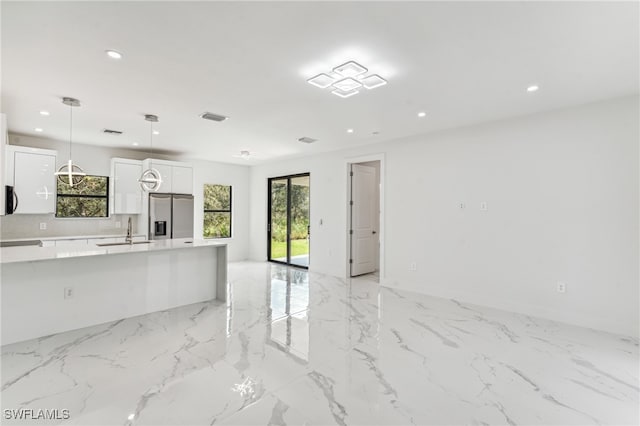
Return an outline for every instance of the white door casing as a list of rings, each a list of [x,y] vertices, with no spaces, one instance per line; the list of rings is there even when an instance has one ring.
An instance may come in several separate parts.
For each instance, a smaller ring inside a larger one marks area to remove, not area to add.
[[[350,231],[351,245],[351,276],[355,276],[375,272],[375,246],[378,240],[374,226],[378,208],[375,204],[376,178],[376,171],[374,167],[352,164],[351,169],[351,226]]]

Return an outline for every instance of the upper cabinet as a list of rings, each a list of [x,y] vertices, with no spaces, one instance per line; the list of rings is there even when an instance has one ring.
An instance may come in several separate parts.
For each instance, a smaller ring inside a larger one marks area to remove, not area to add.
[[[119,158],[112,158],[111,162],[110,197],[110,208],[111,214],[138,214],[142,213],[142,191],[138,180],[142,173],[142,161]]]
[[[172,166],[172,188],[170,192],[180,194],[193,194],[193,167],[176,166]]]
[[[157,170],[161,174],[162,184],[157,192],[162,193],[193,194],[193,169],[190,164],[165,160],[147,159],[143,161],[143,167],[145,170],[151,167]]]
[[[54,174],[56,170],[56,151],[9,145],[6,148],[6,184],[12,186],[15,199],[13,214],[44,214],[55,213],[56,207],[56,179]]]

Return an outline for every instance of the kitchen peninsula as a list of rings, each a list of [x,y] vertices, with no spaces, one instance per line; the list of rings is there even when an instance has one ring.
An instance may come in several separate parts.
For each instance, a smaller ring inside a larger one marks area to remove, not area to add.
[[[32,246],[4,248],[0,251],[1,274],[2,345],[144,314],[213,299],[227,301],[227,245],[215,242],[185,238],[183,239],[159,240],[144,244],[101,246],[37,247]]]

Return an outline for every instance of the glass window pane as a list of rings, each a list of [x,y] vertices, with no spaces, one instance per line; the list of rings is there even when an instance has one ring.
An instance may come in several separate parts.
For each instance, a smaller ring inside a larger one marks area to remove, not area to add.
[[[66,197],[58,195],[57,200],[57,204],[56,217],[108,217],[107,202],[107,198]]]
[[[222,210],[231,211],[231,186],[208,184],[204,184],[204,210]]]
[[[231,235],[231,213],[227,212],[204,212],[203,236],[207,238],[229,238]]]
[[[57,194],[74,195],[86,195],[107,196],[108,178],[104,176],[86,176],[79,185],[70,186],[57,180]]]

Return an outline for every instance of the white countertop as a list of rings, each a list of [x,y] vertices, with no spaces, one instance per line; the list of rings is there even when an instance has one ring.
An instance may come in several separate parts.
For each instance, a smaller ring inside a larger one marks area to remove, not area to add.
[[[68,236],[59,236],[37,237],[24,238],[14,239],[10,239],[2,240],[2,242],[9,242],[32,241],[47,241],[70,240],[97,239],[116,238],[126,238],[126,233],[120,234],[106,234],[90,235]],[[133,237],[138,237],[145,236],[145,234],[134,234]]]
[[[121,245],[100,247],[95,245],[82,245],[66,247],[46,247],[30,246],[10,247],[0,248],[0,263],[2,264],[60,259],[67,258],[133,253],[139,253],[168,250],[205,247],[226,246],[226,243],[190,238],[184,238],[182,239],[156,240],[146,244]]]

